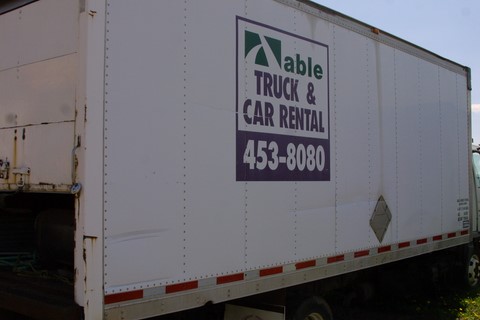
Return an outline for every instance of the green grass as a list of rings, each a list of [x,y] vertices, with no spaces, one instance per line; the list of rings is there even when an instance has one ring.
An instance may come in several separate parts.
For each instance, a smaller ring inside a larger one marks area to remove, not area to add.
[[[480,320],[480,288],[474,289],[465,289],[465,284],[461,276],[463,269],[447,268],[430,268],[429,259],[423,260],[414,260],[384,269],[377,276],[377,299],[373,299],[372,305],[368,306],[370,310],[380,311],[386,315],[400,315],[391,319],[426,320]]]
[[[480,291],[478,290],[473,293],[461,298],[460,301],[459,306],[456,311],[459,319],[464,320],[469,320],[480,319]]]
[[[426,268],[412,268],[413,264],[402,264],[376,270],[373,275],[367,278],[373,289],[373,295],[372,299],[365,301],[358,299],[349,304],[345,304],[345,297],[354,292],[358,292],[358,286],[336,293],[330,297],[326,297],[334,310],[335,319],[344,320],[480,320],[480,288],[473,290],[463,289],[462,281],[454,269],[445,278],[433,280]]]
[[[472,291],[463,291],[451,292],[439,295],[435,300],[431,299],[431,300],[422,301],[420,300],[416,311],[420,314],[427,316],[431,315],[437,317],[431,319],[443,319],[448,320],[452,319],[465,320],[476,320],[480,319],[480,290],[476,290]]]
[[[428,292],[422,289],[407,295],[392,295],[387,298],[384,297],[376,301],[369,309],[389,315],[399,315],[398,319],[425,320],[480,320],[480,289],[468,291],[452,288],[444,288],[441,290],[437,290]]]

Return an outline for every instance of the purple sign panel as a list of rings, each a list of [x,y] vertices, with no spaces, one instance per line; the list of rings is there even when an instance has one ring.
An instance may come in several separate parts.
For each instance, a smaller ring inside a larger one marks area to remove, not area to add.
[[[236,181],[330,181],[330,151],[328,57],[328,46],[316,41],[306,38],[269,26],[237,16],[237,66],[236,70],[237,82],[236,121]]]

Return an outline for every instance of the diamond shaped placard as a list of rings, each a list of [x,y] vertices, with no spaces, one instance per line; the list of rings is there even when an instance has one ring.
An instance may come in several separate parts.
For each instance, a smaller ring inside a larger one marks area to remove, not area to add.
[[[391,220],[392,216],[388,206],[383,196],[380,196],[378,200],[375,208],[370,220],[370,225],[380,243],[382,242]]]

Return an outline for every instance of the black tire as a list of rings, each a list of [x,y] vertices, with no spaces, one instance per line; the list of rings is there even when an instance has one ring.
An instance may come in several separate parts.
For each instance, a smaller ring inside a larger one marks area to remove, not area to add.
[[[293,320],[333,320],[332,312],[326,301],[322,298],[314,296],[302,302],[296,311]]]

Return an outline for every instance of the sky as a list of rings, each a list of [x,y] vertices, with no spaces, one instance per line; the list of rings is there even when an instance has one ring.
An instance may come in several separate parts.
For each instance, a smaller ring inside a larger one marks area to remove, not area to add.
[[[348,0],[314,0],[318,3],[406,40],[448,59],[472,68],[472,136],[475,143],[480,143],[480,0]]]

